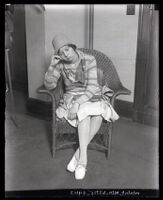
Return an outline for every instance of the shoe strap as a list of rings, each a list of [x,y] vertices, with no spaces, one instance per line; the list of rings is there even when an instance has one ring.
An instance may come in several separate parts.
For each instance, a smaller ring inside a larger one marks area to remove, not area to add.
[[[79,162],[76,168],[84,168],[87,172],[86,165],[85,164],[81,164]]]

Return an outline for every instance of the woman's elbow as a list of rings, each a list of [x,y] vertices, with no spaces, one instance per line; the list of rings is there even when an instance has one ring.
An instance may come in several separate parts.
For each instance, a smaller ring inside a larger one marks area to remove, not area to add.
[[[55,85],[57,84],[53,83],[50,84],[45,81],[44,84],[44,85],[47,90],[51,90],[55,88],[57,86]]]

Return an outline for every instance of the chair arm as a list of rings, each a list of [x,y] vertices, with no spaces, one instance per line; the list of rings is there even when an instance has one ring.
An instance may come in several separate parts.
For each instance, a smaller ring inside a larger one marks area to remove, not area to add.
[[[53,90],[50,90],[46,89],[46,88],[43,84],[41,87],[37,88],[36,92],[42,94],[47,94],[51,97],[52,103],[52,108],[53,122],[53,127],[56,122],[56,111],[55,113],[57,106],[56,96],[54,92],[56,89],[55,87]]]
[[[131,91],[126,88],[122,86],[119,90],[115,92],[113,96],[111,98],[111,105],[114,107],[115,100],[118,95],[123,95],[121,94],[126,95],[130,95],[131,93]]]
[[[53,104],[56,104],[56,99],[54,91],[57,89],[55,88],[52,90],[45,89],[47,88],[43,85],[41,87],[37,88],[36,92],[37,90],[37,93],[46,94],[48,94],[51,98]],[[55,106],[56,108],[56,105]]]
[[[47,94],[51,96],[53,96],[53,91],[56,89],[50,90],[46,89],[46,88],[43,84],[41,87],[37,88],[37,91],[36,89],[37,93],[43,93]]]

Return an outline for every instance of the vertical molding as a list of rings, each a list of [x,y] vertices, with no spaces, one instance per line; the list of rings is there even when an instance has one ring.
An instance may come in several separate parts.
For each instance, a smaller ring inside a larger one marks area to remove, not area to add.
[[[24,40],[25,44],[25,48],[26,62],[26,71],[27,81],[26,79],[27,84],[26,88],[27,88],[26,95],[28,98],[29,94],[29,90],[28,85],[29,85],[28,80],[28,69],[27,64],[28,66],[27,61],[27,43],[26,28],[26,9],[24,4],[24,30],[25,42]]]
[[[94,29],[94,5],[91,4],[89,7],[89,49],[93,49],[93,43]]]
[[[26,43],[25,16],[25,5],[21,4],[19,5],[15,4],[14,6],[13,25],[14,23],[13,40],[14,40],[12,52],[13,59],[12,72],[13,70],[12,76],[13,84],[13,88],[22,92],[26,95],[27,95],[28,91],[28,87],[27,66],[26,47]]]
[[[154,5],[151,5],[149,9],[150,9],[150,19],[151,17],[150,24],[151,22],[150,29],[150,46],[149,50],[148,67],[148,75],[146,81],[146,93],[145,97],[146,97],[145,101],[144,110],[145,115],[144,116],[144,123],[149,123],[158,126],[159,108],[158,96],[159,92],[158,76],[159,66],[159,61],[158,44],[159,46],[158,35],[158,11],[154,10]]]
[[[146,5],[140,5],[139,13],[139,17],[138,36],[137,49],[136,64],[136,68],[135,87],[134,106],[134,120],[143,123],[144,104],[145,98],[144,100],[145,94],[146,79],[147,73],[147,66],[148,60],[147,62],[148,57],[149,41],[150,37],[149,32],[150,21],[149,20],[149,13],[148,6]]]
[[[153,125],[157,125],[157,115],[155,118],[155,113],[152,111],[148,112],[148,109],[146,109],[147,105],[148,105],[151,91],[150,84],[153,82],[149,79],[151,72],[151,68],[153,67],[151,63],[151,60],[154,55],[151,50],[152,46],[151,47],[153,38],[151,37],[153,33],[152,27],[153,13],[153,8],[151,4],[143,4],[145,5],[140,5],[139,13],[139,17],[138,38],[137,48],[136,67],[136,71],[135,86],[134,107],[134,111],[133,120],[141,123]]]

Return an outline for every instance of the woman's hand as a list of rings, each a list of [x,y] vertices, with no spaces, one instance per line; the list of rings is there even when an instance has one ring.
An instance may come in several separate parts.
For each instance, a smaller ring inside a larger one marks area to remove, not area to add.
[[[59,64],[58,63],[61,59],[59,56],[55,55],[53,55],[51,59],[51,63],[47,71],[46,76],[46,81],[51,83],[52,82],[53,82],[55,78],[54,77],[53,73],[55,65]]]
[[[69,120],[72,120],[76,118],[76,114],[79,108],[79,104],[78,103],[74,103],[70,109],[67,117]]]
[[[51,59],[51,64],[49,65],[55,66],[57,63],[58,65],[58,63],[61,59],[61,57],[57,55],[53,55]]]

